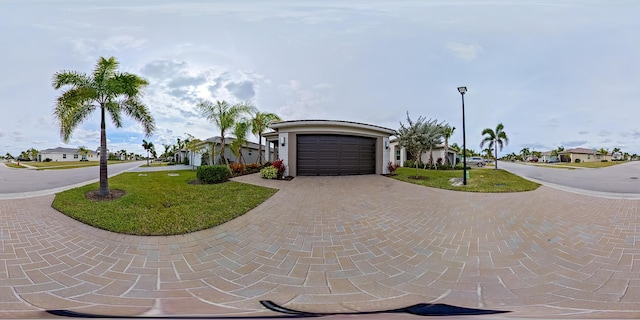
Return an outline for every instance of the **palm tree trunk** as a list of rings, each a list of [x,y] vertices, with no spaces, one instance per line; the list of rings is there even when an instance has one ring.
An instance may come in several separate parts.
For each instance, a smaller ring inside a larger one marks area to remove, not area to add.
[[[149,167],[149,150],[147,150],[147,167]]]
[[[221,160],[221,164],[228,165],[228,164],[225,157],[225,146],[224,131],[222,131],[221,134],[221,152],[220,156]]]
[[[262,151],[262,136],[260,132],[259,135],[259,148],[258,153],[259,151],[258,162],[261,166],[263,162]]]
[[[101,140],[100,144],[101,150],[100,158],[99,181],[100,188],[99,193],[100,196],[105,196],[109,195],[108,179],[107,164],[107,153],[106,138],[105,115],[105,109],[103,106],[101,109]]]
[[[497,161],[498,161],[497,154],[497,148],[498,146],[496,142],[494,146],[495,155],[494,159],[495,163],[495,170],[499,169],[498,168]]]

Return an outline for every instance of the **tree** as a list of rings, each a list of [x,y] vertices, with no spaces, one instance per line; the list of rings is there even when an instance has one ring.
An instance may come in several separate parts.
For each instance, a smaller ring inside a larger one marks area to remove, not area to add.
[[[522,159],[524,160],[528,159],[527,158],[531,153],[530,149],[525,147],[526,148],[521,149],[520,154]]]
[[[143,139],[142,147],[147,151],[147,166],[149,166],[149,154],[153,149],[155,153],[154,147],[154,144],[151,142],[149,141],[148,143],[147,141]]]
[[[259,165],[263,163],[262,150],[262,135],[272,124],[276,122],[281,121],[280,117],[274,113],[268,113],[256,111],[250,120],[251,130],[252,134],[257,135],[259,140],[258,161]]]
[[[85,146],[79,146],[77,152],[79,152],[77,153],[85,156],[84,159],[86,159],[86,157],[89,153],[89,149]]]
[[[10,160],[15,159],[13,155],[11,155],[8,151],[5,155],[5,159],[9,159]]]
[[[101,118],[100,149],[100,171],[99,175],[100,185],[98,195],[103,197],[109,195],[107,167],[107,143],[105,123],[106,113],[110,115],[113,124],[118,128],[122,127],[122,113],[142,124],[145,135],[149,138],[155,129],[155,122],[147,107],[140,100],[143,88],[149,84],[146,80],[134,74],[116,71],[120,63],[113,57],[108,58],[100,57],[91,75],[75,71],[64,71],[58,72],[53,76],[52,85],[56,90],[69,86],[58,98],[54,111],[54,116],[59,124],[61,137],[64,142],[68,142],[74,129],[90,116],[94,110],[100,109]]]
[[[504,127],[502,123],[499,123],[494,130],[490,128],[486,128],[482,131],[483,139],[481,142],[480,147],[481,149],[487,142],[489,148],[495,150],[495,158],[498,159],[497,153],[498,151],[498,146],[502,151],[503,146],[508,144],[508,137],[504,131]],[[498,167],[498,161],[496,160],[495,163],[495,169],[499,168]]]
[[[37,157],[39,153],[40,152],[36,149],[32,147],[26,152],[29,154],[29,158],[33,161],[37,161]]]
[[[443,129],[444,146],[445,158],[444,163],[445,165],[449,164],[449,160],[448,156],[449,146],[448,142],[455,130],[455,129],[456,128],[449,125],[445,125]]]
[[[485,154],[482,156],[488,159],[492,159],[494,157],[492,153],[494,151],[490,148],[486,148],[481,151]]]
[[[191,165],[192,165],[192,169],[195,169],[195,166],[193,165],[194,161],[194,154],[201,150],[202,150],[203,146],[202,144],[202,140],[196,138],[192,135],[187,133],[188,138],[184,140],[185,144],[185,148],[190,151],[190,153],[191,159],[189,160]]]
[[[247,121],[241,121],[236,123],[234,127],[234,133],[235,139],[231,143],[231,149],[233,153],[239,161],[239,163],[243,164],[242,147],[247,145],[248,141],[246,136],[251,128],[251,122]]]
[[[430,119],[424,123],[422,130],[422,134],[425,139],[425,147],[429,149],[429,167],[435,167],[432,154],[433,148],[442,143],[442,138],[444,134],[443,130],[445,126],[441,123],[438,123],[437,120],[432,120]]]
[[[416,172],[416,177],[418,177],[418,165],[420,158],[424,151],[431,148],[436,145],[439,140],[442,136],[442,125],[437,123],[437,120],[427,120],[421,116],[415,122],[411,120],[408,111],[407,114],[407,124],[406,126],[400,121],[400,128],[396,131],[395,135],[398,139],[398,144],[417,157],[415,162]]]
[[[220,156],[221,158],[221,163],[228,164],[224,155],[225,145],[225,135],[227,131],[233,128],[238,121],[244,116],[256,111],[254,106],[247,104],[239,103],[232,106],[225,101],[217,101],[215,104],[206,100],[202,100],[197,106],[203,116],[212,122],[220,130],[221,148]]]

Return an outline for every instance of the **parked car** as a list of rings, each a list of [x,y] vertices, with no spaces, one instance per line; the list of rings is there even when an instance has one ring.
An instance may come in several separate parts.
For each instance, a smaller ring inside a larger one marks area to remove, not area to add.
[[[548,160],[547,163],[558,163],[560,162],[559,159],[555,158],[552,158]]]
[[[475,165],[479,167],[485,166],[484,165],[485,163],[483,158],[481,157],[470,157],[466,159],[466,162],[468,166]]]
[[[538,162],[538,158],[534,157],[533,157],[528,160],[531,162]]]

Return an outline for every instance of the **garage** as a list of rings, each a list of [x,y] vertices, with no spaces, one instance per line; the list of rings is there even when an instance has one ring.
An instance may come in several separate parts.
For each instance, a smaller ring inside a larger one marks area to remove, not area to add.
[[[344,135],[306,135],[302,134],[297,136],[297,175],[312,176],[337,175],[349,175],[372,174],[376,174],[376,138]]]
[[[387,173],[387,164],[390,160],[390,143],[389,138],[396,130],[379,126],[349,121],[331,120],[292,120],[278,122],[271,125],[272,132],[268,132],[263,135],[266,141],[265,150],[266,157],[270,162],[280,158],[285,166],[285,176],[339,176],[352,175],[383,174]]]

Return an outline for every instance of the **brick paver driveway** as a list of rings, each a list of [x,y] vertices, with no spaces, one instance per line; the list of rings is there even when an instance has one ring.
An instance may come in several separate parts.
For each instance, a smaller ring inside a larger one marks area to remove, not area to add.
[[[0,317],[43,317],[45,309],[62,309],[116,315],[249,315],[273,315],[260,307],[259,300],[272,300],[285,306],[311,311],[367,311],[397,308],[417,303],[440,302],[459,306],[514,311],[509,315],[545,317],[640,317],[640,265],[638,201],[598,198],[542,187],[534,192],[507,194],[477,194],[426,188],[378,176],[334,177],[299,177],[290,182],[261,180],[255,174],[239,180],[282,188],[272,198],[245,215],[216,228],[182,236],[160,237],[123,236],[87,227],[49,208],[54,196],[0,201]]]

